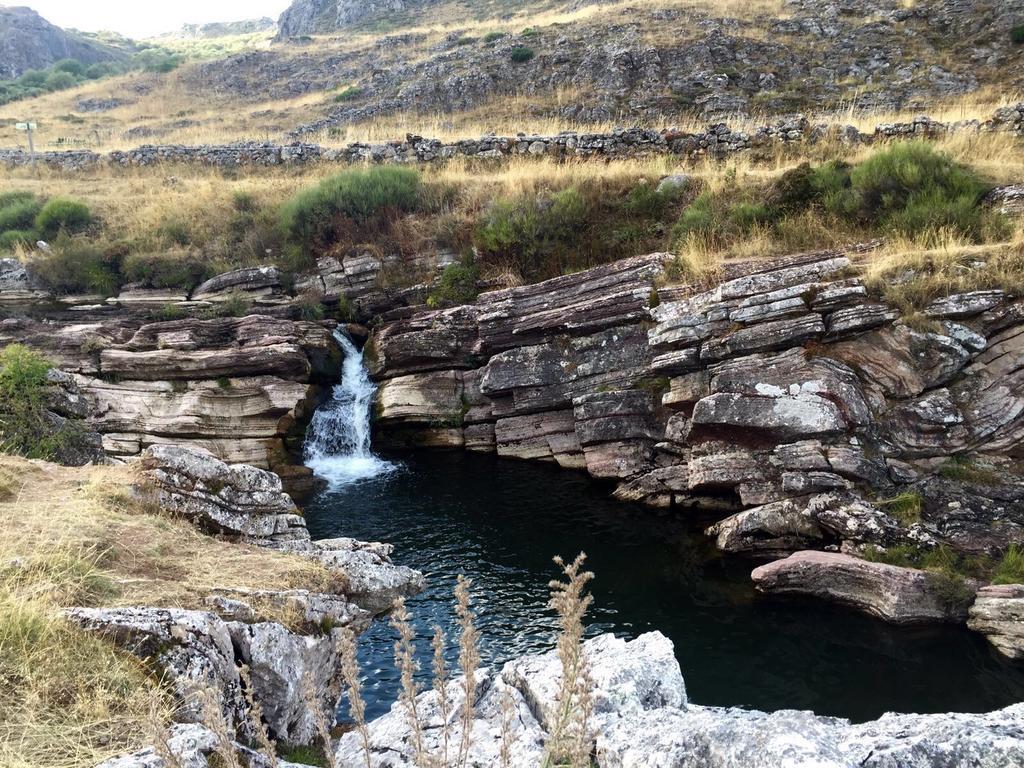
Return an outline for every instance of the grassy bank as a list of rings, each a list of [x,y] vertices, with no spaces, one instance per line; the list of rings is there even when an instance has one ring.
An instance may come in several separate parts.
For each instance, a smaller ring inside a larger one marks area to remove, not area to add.
[[[890,297],[901,306],[914,307],[921,296],[952,284],[965,259],[989,258],[994,266],[976,281],[1018,287],[1022,224],[978,205],[981,194],[993,185],[1024,180],[1024,158],[1019,140],[1004,134],[979,134],[873,148],[826,144],[775,149],[769,155],[741,155],[723,162],[662,156],[605,163],[523,158],[494,162],[461,159],[426,168],[312,166],[300,169],[105,168],[72,174],[8,169],[6,181],[13,192],[0,201],[0,247],[33,264],[53,292],[115,294],[124,283],[186,292],[207,277],[237,267],[273,263],[295,274],[314,268],[317,258],[370,250],[401,266],[423,252],[451,251],[462,261],[450,281],[465,285],[480,277],[515,284],[540,280],[640,253],[671,251],[678,255],[674,278],[683,282],[713,276],[723,264],[884,238],[888,245],[867,273],[880,288],[905,264],[928,267],[929,286]],[[386,287],[403,287],[430,277],[409,268],[393,268],[382,277]],[[440,304],[466,299],[466,290],[435,296]],[[39,236],[51,240],[53,253],[41,254],[32,245]],[[687,176],[679,185],[659,187],[660,178],[674,174]]]
[[[62,621],[59,612],[62,607],[150,605],[168,607],[200,608],[213,587],[267,589],[332,587],[332,576],[321,567],[303,559],[221,541],[200,534],[193,527],[131,497],[132,470],[121,467],[70,468],[4,456],[0,460],[0,514],[5,522],[5,535],[0,541],[0,764],[8,768],[93,765],[108,757],[139,747],[151,738],[153,725],[168,721],[173,703],[151,671],[130,656]]]

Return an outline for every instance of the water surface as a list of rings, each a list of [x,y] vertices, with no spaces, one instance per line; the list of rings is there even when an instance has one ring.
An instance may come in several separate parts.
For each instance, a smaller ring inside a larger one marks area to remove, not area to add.
[[[418,652],[425,682],[431,669],[429,640],[435,621],[454,633],[451,591],[458,573],[472,577],[486,664],[551,647],[555,621],[546,607],[549,580],[558,574],[550,558],[586,552],[597,577],[591,586],[595,600],[589,620],[590,634],[611,631],[628,638],[657,628],[673,640],[691,699],[699,704],[743,706],[766,710],[798,708],[865,721],[888,711],[985,711],[1024,700],[1024,668],[999,660],[980,636],[957,627],[896,628],[857,613],[812,602],[759,598],[748,582],[751,561],[718,557],[693,520],[614,501],[585,475],[542,465],[456,452],[424,452],[384,458],[398,465],[393,471],[342,485],[320,495],[305,510],[313,538],[346,536],[394,543],[396,561],[424,571],[428,577],[428,591],[408,601],[420,639]],[[385,622],[377,622],[359,641],[370,717],[384,713],[394,699],[398,685],[392,659],[394,634]]]

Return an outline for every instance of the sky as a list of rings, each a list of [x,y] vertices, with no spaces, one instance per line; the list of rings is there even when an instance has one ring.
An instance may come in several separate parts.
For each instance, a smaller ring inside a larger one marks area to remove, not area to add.
[[[27,5],[52,23],[65,28],[71,27],[85,31],[112,30],[136,39],[153,36],[178,29],[185,23],[202,23],[240,20],[268,16],[276,19],[289,4],[289,0],[0,0],[0,5]]]

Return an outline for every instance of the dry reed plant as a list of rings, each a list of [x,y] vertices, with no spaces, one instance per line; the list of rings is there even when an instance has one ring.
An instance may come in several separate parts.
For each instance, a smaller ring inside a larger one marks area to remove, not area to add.
[[[366,718],[365,702],[362,696],[362,683],[357,654],[355,635],[347,629],[342,632],[339,644],[339,649],[341,657],[341,666],[340,670],[346,691],[349,705],[349,712],[362,741],[366,768],[372,768],[370,756],[370,741]]]
[[[242,665],[239,669],[239,676],[242,683],[247,710],[246,714],[250,731],[254,736],[261,755],[266,758],[269,768],[277,768],[279,762],[275,745],[269,734],[263,718],[262,708],[255,698],[252,678],[250,668],[246,665]]]
[[[390,623],[399,636],[394,648],[395,663],[400,672],[401,682],[400,700],[406,710],[407,718],[413,737],[415,760],[418,765],[423,765],[427,762],[428,756],[423,741],[423,724],[417,708],[417,698],[420,692],[415,677],[418,667],[415,657],[414,633],[404,598],[399,598],[395,603],[391,613]]]
[[[472,580],[459,575],[455,591],[457,619],[460,627],[459,656],[459,665],[463,675],[463,698],[460,716],[462,731],[456,766],[465,766],[467,761],[471,744],[473,713],[476,702],[476,673],[480,665],[479,642],[479,633],[475,626],[475,615],[472,610],[472,602],[470,592]]]
[[[443,629],[439,625],[435,625],[434,634],[432,639],[433,657],[432,665],[433,679],[433,689],[437,697],[439,710],[441,718],[441,750],[438,757],[442,766],[448,766],[449,752],[451,704],[448,695],[448,687],[449,677],[445,655],[447,639]]]
[[[338,768],[331,735],[331,730],[335,721],[334,712],[328,713],[324,711],[322,704],[316,692],[310,673],[307,671],[303,676],[301,682],[301,691],[304,702],[313,719],[314,725],[319,738],[327,768]]]
[[[551,597],[549,606],[557,612],[559,619],[559,633],[557,641],[557,652],[562,668],[561,685],[551,715],[550,737],[546,747],[544,766],[568,766],[582,768],[591,764],[590,755],[593,741],[589,723],[592,712],[592,684],[583,645],[585,615],[594,598],[587,592],[587,585],[594,577],[594,573],[583,570],[586,554],[581,552],[572,562],[567,563],[559,556],[553,560],[562,569],[565,580],[550,581]]]

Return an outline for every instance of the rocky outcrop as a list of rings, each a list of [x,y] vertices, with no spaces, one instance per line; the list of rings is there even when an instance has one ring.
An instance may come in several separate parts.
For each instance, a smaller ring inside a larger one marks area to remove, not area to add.
[[[58,314],[43,320],[25,318],[6,320],[0,328],[0,345],[19,342],[37,349],[65,371],[74,375],[74,385],[87,406],[86,420],[102,437],[104,451],[115,457],[135,457],[152,445],[190,445],[208,450],[226,461],[277,469],[288,479],[288,490],[298,493],[310,490],[315,482],[310,472],[289,469],[291,458],[301,445],[302,425],[310,417],[325,387],[337,379],[343,355],[330,330],[320,324],[261,315],[207,319],[191,318],[162,322],[147,322],[145,312],[129,310]],[[234,273],[209,286],[211,297],[240,286],[252,293],[260,277],[241,279]]]
[[[1024,659],[1024,585],[1013,584],[1009,585],[992,585],[981,588],[978,592],[974,604],[970,607],[968,627],[985,635],[993,646],[1006,657],[1013,659]]]
[[[312,541],[304,519],[292,499],[284,492],[281,478],[276,474],[246,465],[229,465],[199,447],[153,446],[145,452],[140,463],[142,478],[136,492],[157,502],[160,506],[189,520],[203,530],[292,553],[315,560],[341,575],[347,599],[374,614],[388,610],[396,599],[421,592],[425,584],[423,575],[407,567],[396,565],[391,561],[392,547],[386,544],[362,542],[348,538]],[[310,622],[317,621],[309,612],[315,608],[303,606],[302,611]],[[292,603],[302,596],[283,595],[278,598]]]
[[[976,585],[946,575],[874,562],[844,554],[810,551],[804,551],[759,567],[750,574],[758,591],[774,595],[797,595],[821,598],[853,607],[895,624],[905,624],[932,621],[963,621],[973,598]]]
[[[203,698],[210,697],[220,709],[227,724],[243,738],[251,737],[251,727],[239,666],[248,666],[252,687],[251,693],[263,712],[265,723],[273,737],[288,743],[309,743],[317,737],[316,724],[306,699],[310,690],[324,711],[334,711],[342,692],[337,673],[339,632],[363,630],[368,624],[370,614],[333,596],[306,596],[319,604],[323,627],[331,628],[299,635],[277,622],[252,622],[226,620],[211,612],[153,608],[71,609],[65,613],[69,620],[86,630],[103,637],[154,665],[170,684],[179,703],[175,716],[182,722],[209,724],[209,715],[203,711]],[[253,608],[237,598],[227,606],[231,615]]]
[[[685,687],[671,643],[659,633],[649,633],[629,642],[605,634],[583,644],[592,680],[593,712],[589,724],[595,737],[592,754],[598,768],[645,768],[649,766],[692,766],[696,768],[775,768],[779,766],[812,765],[830,768],[912,768],[966,764],[996,768],[1024,761],[1024,704],[987,714],[887,715],[878,720],[856,725],[845,720],[792,711],[771,713],[697,706],[687,701]],[[500,672],[480,671],[476,680],[476,701],[473,711],[470,765],[500,765],[502,734],[511,742],[509,764],[518,768],[541,764],[552,723],[550,712],[560,688],[561,667],[556,652],[509,661]],[[390,713],[369,724],[370,764],[375,768],[415,766],[414,740],[403,705],[396,704]],[[416,707],[424,723],[423,742],[428,755],[440,753],[443,729],[436,691],[418,696]],[[339,765],[363,765],[366,761],[358,732],[343,735],[336,750]],[[460,737],[461,681],[454,681],[449,690],[450,719],[448,726],[450,743],[457,744]]]
[[[408,444],[457,447],[585,469],[595,478],[616,483],[615,496],[656,506],[713,510],[727,517],[709,531],[724,551],[780,555],[807,548],[946,544],[961,552],[997,554],[1024,537],[1024,480],[1014,473],[1012,460],[1024,435],[1024,339],[1022,301],[1002,291],[988,290],[941,297],[926,309],[936,326],[924,332],[901,323],[896,309],[870,297],[854,263],[868,246],[727,266],[716,285],[661,288],[664,255],[634,258],[530,286],[482,294],[473,305],[440,311],[407,312],[375,329],[368,346],[372,372],[380,382],[377,424],[383,440]],[[995,461],[1000,467],[964,494],[964,481],[946,469],[954,455],[956,467]],[[920,519],[893,516],[892,498],[920,499]]]
[[[300,513],[292,500],[283,490],[281,479],[275,474],[247,465],[227,465],[205,449],[167,445],[150,447],[142,456],[141,467],[160,507],[183,517],[209,532],[264,542],[308,541],[309,535]]]
[[[67,32],[48,22],[28,7],[6,7],[0,7],[0,79],[15,79],[30,70],[45,69],[60,60],[71,58],[87,65],[118,58],[123,55],[111,48],[73,33]]]

